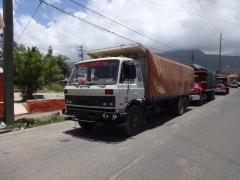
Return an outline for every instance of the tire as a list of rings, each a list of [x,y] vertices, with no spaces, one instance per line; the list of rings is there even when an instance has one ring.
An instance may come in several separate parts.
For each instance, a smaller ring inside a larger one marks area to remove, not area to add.
[[[203,100],[202,95],[200,95],[200,99],[196,101],[197,106],[202,106],[203,104]]]
[[[212,100],[216,99],[215,98],[215,91],[213,91],[212,94]]]
[[[175,104],[174,109],[175,115],[180,116],[184,113],[185,106],[184,101],[182,98],[178,98],[175,102],[174,106]]]
[[[215,92],[214,91],[210,91],[208,94],[208,100],[211,101],[215,98]]]
[[[86,129],[93,129],[94,127],[94,123],[92,123],[82,122],[78,121],[79,126],[81,126],[81,128]]]
[[[125,135],[131,137],[129,136],[133,136],[137,134],[140,128],[140,127],[142,120],[141,112],[138,106],[134,105],[130,107],[127,113],[126,121],[127,125],[122,127],[121,129],[121,133]]]
[[[183,98],[184,104],[184,113],[186,110],[188,106],[189,108],[189,96],[188,99],[185,97]]]
[[[227,88],[227,90],[226,94],[229,94],[229,90],[231,89]]]

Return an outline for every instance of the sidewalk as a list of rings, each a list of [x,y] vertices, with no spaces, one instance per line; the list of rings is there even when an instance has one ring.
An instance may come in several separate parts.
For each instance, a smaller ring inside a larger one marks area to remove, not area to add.
[[[22,100],[22,96],[21,98],[20,93],[14,93],[14,115],[17,115],[24,114],[28,113],[26,109],[26,103],[19,102]]]

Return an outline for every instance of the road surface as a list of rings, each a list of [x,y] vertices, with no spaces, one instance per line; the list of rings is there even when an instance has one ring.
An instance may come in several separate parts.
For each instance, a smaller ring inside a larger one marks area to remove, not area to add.
[[[127,138],[118,133],[118,129],[111,126],[101,125],[97,126],[96,133],[82,130],[79,126],[75,129],[75,122],[66,122],[38,127],[17,132],[0,135],[0,180],[51,180],[49,179],[78,180],[124,180],[149,179],[174,180],[215,179],[219,180],[223,179],[230,180],[240,179],[240,89],[231,89],[231,94],[224,96],[218,95],[215,100],[205,104],[200,107],[192,107],[188,108],[188,112],[182,116],[178,117],[160,114],[148,117],[147,125],[142,127],[139,134],[131,138]]]

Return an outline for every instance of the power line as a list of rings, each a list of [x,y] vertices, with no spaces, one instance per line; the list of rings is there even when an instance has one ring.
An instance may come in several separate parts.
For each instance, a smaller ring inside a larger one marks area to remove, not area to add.
[[[92,31],[88,37],[85,43],[87,46],[87,43],[92,34],[96,27],[95,26],[92,30]],[[108,0],[106,4],[102,13],[103,15],[107,6],[110,1],[111,0]],[[99,16],[99,18],[97,22],[96,21],[96,25],[97,25],[102,16]]]
[[[201,16],[200,16],[202,20],[209,29],[214,35],[217,39],[218,39],[214,33],[208,25],[203,19]],[[197,13],[199,15],[200,15],[196,9],[193,5],[190,0],[189,1],[189,2],[194,9]]]
[[[175,44],[172,43],[164,39],[159,37],[152,33],[144,29],[143,28],[136,25],[134,25],[130,23],[125,20],[120,18],[121,17],[118,17],[109,11],[104,9],[98,4],[90,0],[89,1],[83,0],[85,2],[98,9],[102,11],[102,8],[104,12],[105,10],[105,13],[115,18],[115,17],[120,21],[124,23],[129,25],[130,26],[134,28],[136,28],[142,32],[149,34],[164,41],[177,47],[180,48],[180,47]],[[95,5],[92,4],[97,4]]]
[[[48,3],[43,0],[40,0],[47,5],[52,7],[56,9],[57,10],[69,15],[70,16],[71,16],[80,20],[83,21],[88,24],[96,27],[100,29],[101,30],[106,31],[111,34],[113,34],[124,39],[132,42],[137,43],[136,41],[130,39],[115,33],[106,29],[101,27],[94,24],[93,23],[81,18],[69,13],[70,12],[67,12],[61,9],[60,8]]]
[[[109,26],[108,29],[109,31],[109,29],[115,21],[115,20],[120,14],[129,2],[131,0],[128,0],[125,4],[121,10],[117,15]],[[105,31],[104,34],[100,37],[98,41],[95,45],[94,47],[98,46],[97,45],[105,34],[107,33]]]
[[[21,37],[25,31],[32,19],[35,14],[39,8],[42,2],[42,0],[40,0],[40,2],[38,6],[32,16],[27,24],[19,37],[16,42],[18,42],[18,41]]]
[[[81,4],[72,0],[71,1],[73,2],[93,12],[94,12],[99,15],[102,16],[107,19],[111,21],[114,21],[114,23],[115,23],[132,31],[142,36],[147,38],[160,44],[175,50],[178,51],[178,50],[172,47],[161,42],[156,40],[141,33],[126,26],[119,23],[105,16],[104,16],[97,12],[91,9],[86,7],[87,6],[84,6]],[[45,3],[47,2],[42,1]]]
[[[200,16],[200,15],[188,12],[176,9],[165,6],[159,4],[144,0],[141,0],[152,4],[153,4],[166,8],[171,9],[177,11],[186,13],[198,16]],[[240,24],[230,22],[217,19],[213,18],[208,18],[216,21],[218,21],[231,24],[240,26]],[[206,18],[208,17],[202,16],[200,17]]]
[[[195,20],[190,14],[191,13],[188,13],[188,11],[186,9],[179,0],[178,1],[181,5],[183,7],[189,15],[199,27],[205,34],[205,35],[209,37],[209,40],[210,38],[212,42],[217,45],[210,37],[203,29]]]
[[[197,1],[200,7],[208,19],[209,21],[212,25],[216,31],[216,33],[217,31],[219,35],[220,33],[213,24],[211,20],[209,18],[207,14],[198,1]],[[232,49],[229,44],[225,41],[228,46],[230,49],[231,51]],[[214,35],[216,36],[215,33]]]
[[[218,5],[223,6],[230,9],[238,11],[240,11],[240,10],[229,7],[225,5],[219,4],[219,3],[208,0],[205,1],[207,1]]]

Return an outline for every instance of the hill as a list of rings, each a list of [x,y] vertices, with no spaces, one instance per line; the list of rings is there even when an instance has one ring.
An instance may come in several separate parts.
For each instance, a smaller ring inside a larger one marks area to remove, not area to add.
[[[219,56],[217,55],[204,54],[202,51],[198,50],[194,50],[194,59],[195,59],[194,63],[199,64],[210,69],[214,71],[218,70],[219,64]],[[224,74],[228,74],[234,72],[238,74],[240,74],[240,56],[226,56],[222,55],[221,58],[221,73]],[[162,53],[155,53],[155,54],[175,61],[186,65],[191,65],[192,63],[191,56],[192,58],[192,51],[190,50],[185,50],[183,51],[174,51]]]

